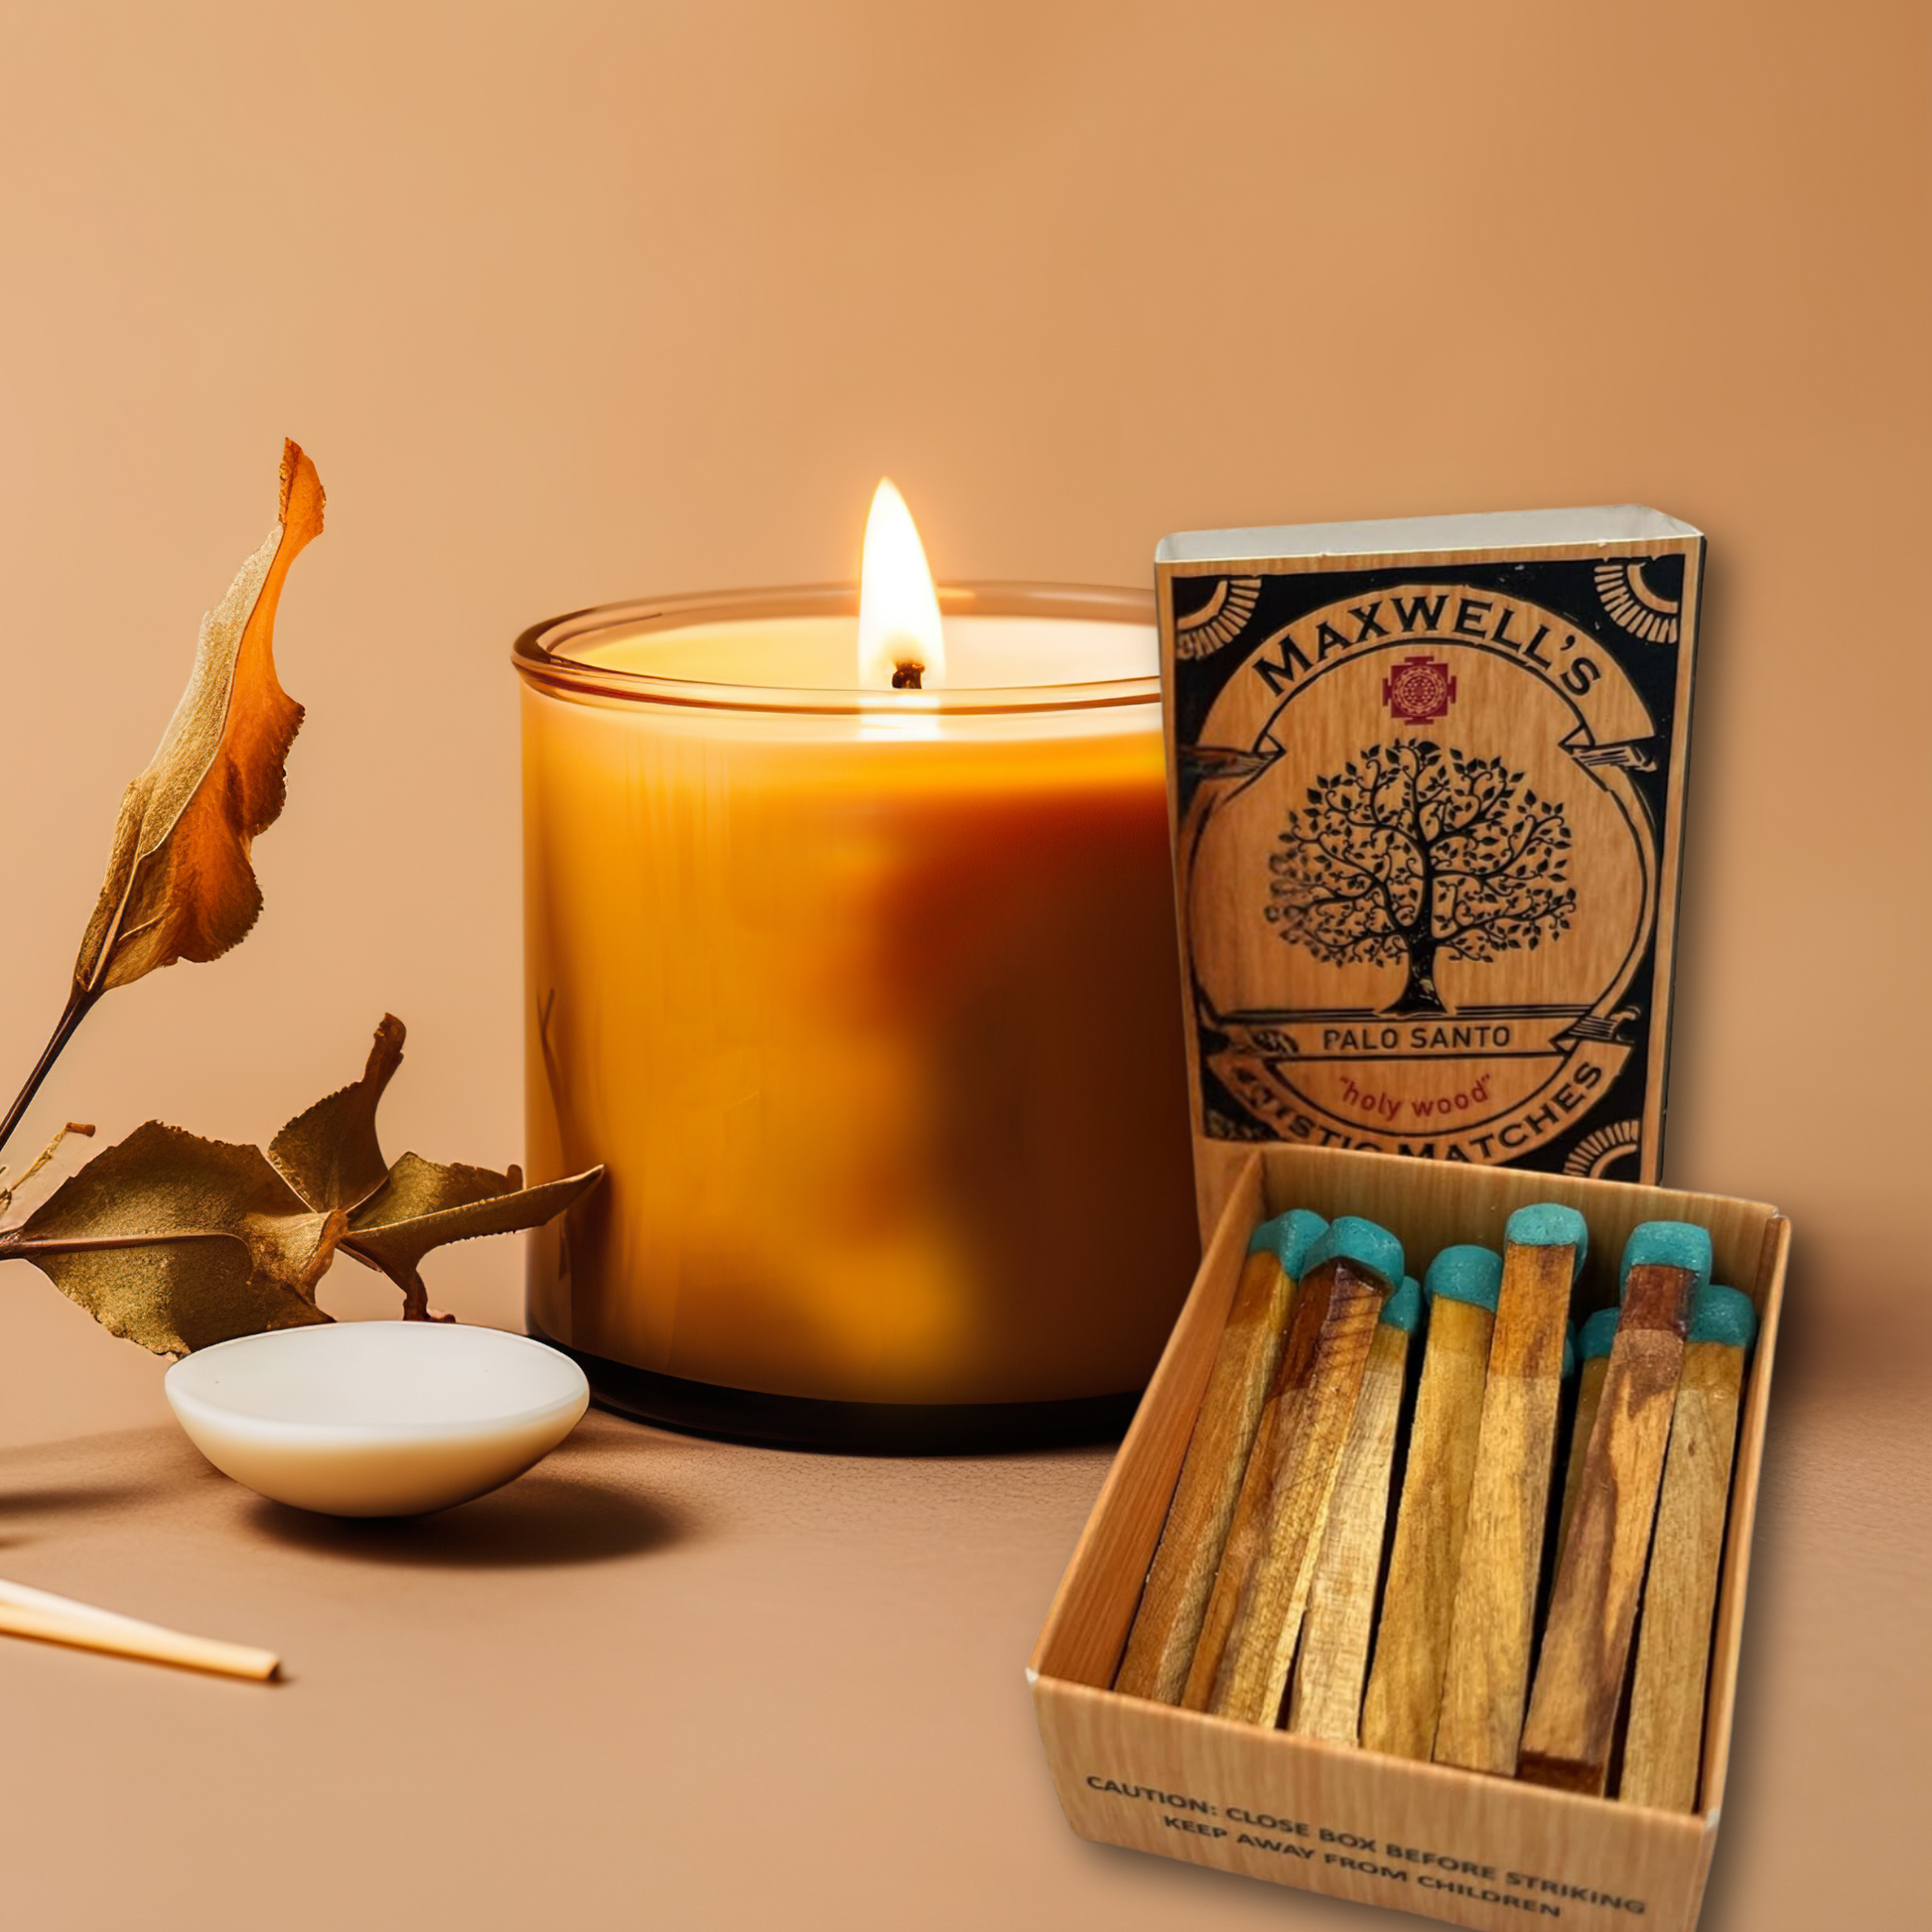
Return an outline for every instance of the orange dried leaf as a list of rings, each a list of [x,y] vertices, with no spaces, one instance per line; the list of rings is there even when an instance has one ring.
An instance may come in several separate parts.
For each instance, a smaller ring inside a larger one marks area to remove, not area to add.
[[[262,900],[249,858],[252,839],[276,820],[285,800],[284,760],[304,715],[276,681],[272,631],[280,592],[292,560],[323,527],[324,493],[314,466],[293,441],[284,447],[277,526],[239,572],[221,604],[204,620],[192,678],[155,756],[124,795],[105,879],[74,964],[75,999],[83,1003],[180,959],[211,961],[237,943],[253,924]]]

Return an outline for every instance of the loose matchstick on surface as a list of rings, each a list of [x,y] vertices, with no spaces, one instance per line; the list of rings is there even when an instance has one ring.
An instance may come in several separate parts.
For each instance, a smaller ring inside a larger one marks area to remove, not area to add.
[[[1598,1405],[1619,1315],[1617,1308],[1599,1310],[1587,1318],[1581,1329],[1579,1383],[1576,1412],[1574,1417],[1556,1546],[1556,1563],[1560,1566],[1574,1511],[1587,1447]]]
[[[1713,1251],[1708,1231],[1687,1223],[1646,1221],[1633,1230],[1623,1254],[1621,1311],[1586,1457],[1571,1533],[1556,1578],[1521,1746],[1519,1776],[1534,1782],[1595,1795],[1604,1789],[1629,1660],[1629,1646],[1653,1529],[1693,1301],[1709,1282]]]
[[[1639,1625],[1635,1674],[1618,1797],[1624,1802],[1682,1812],[1697,1810],[1710,1651],[1745,1361],[1756,1331],[1756,1312],[1747,1295],[1713,1285],[1696,1297],[1683,1362]]]
[[[1516,1772],[1552,1473],[1570,1297],[1588,1245],[1583,1216],[1566,1206],[1545,1204],[1518,1209],[1506,1223],[1502,1270],[1467,1515],[1457,1571],[1442,1701],[1433,1752],[1436,1762],[1507,1776]]]
[[[1310,1248],[1328,1226],[1323,1217],[1298,1208],[1262,1224],[1254,1235],[1115,1686],[1120,1693],[1175,1704],[1179,1703],[1264,1407],[1280,1363],[1295,1287]]]
[[[1343,1450],[1306,1612],[1287,1727],[1298,1734],[1351,1744],[1359,1741],[1363,1692],[1391,1492],[1395,1440],[1405,1386],[1411,1338],[1423,1311],[1422,1289],[1410,1276],[1385,1300],[1375,1328],[1353,1420]]]
[[[1357,1216],[1335,1219],[1307,1256],[1278,1375],[1274,1424],[1265,1455],[1252,1455],[1236,1522],[1255,1485],[1252,1546],[1238,1550],[1231,1534],[1183,1697],[1188,1707],[1272,1727],[1279,1720],[1341,1455],[1357,1403],[1382,1303],[1402,1278],[1402,1245],[1384,1229]]]
[[[271,1680],[279,1674],[280,1660],[274,1653],[250,1647],[194,1636],[19,1584],[0,1581],[0,1632],[148,1661],[260,1681]]]
[[[1502,1262],[1495,1250],[1457,1245],[1441,1252],[1429,1265],[1423,1288],[1430,1305],[1428,1330],[1388,1576],[1361,1726],[1361,1742],[1368,1749],[1427,1761],[1434,1745],[1463,1528],[1472,1478]]]

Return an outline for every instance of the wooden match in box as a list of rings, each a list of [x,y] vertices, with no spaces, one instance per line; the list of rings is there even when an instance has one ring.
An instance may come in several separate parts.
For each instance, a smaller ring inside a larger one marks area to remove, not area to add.
[[[1361,1742],[1372,1750],[1426,1760],[1433,1750],[1464,1524],[1472,1479],[1502,1262],[1495,1250],[1456,1244],[1433,1259],[1423,1282],[1429,1303],[1428,1332],[1370,1679],[1362,1713]]]
[[[1623,1802],[1681,1812],[1695,1811],[1706,1717],[1706,1686],[1745,1360],[1756,1330],[1756,1315],[1749,1298],[1733,1289],[1712,1286],[1700,1293],[1693,1305],[1643,1600],[1619,1797]]]
[[[1571,1534],[1558,1568],[1521,1745],[1519,1775],[1532,1781],[1598,1795],[1604,1789],[1629,1657],[1629,1646],[1652,1534],[1693,1299],[1709,1283],[1713,1246],[1707,1230],[1684,1223],[1645,1222],[1632,1232],[1623,1255],[1621,1311],[1587,1449]]]
[[[1287,1727],[1298,1734],[1351,1744],[1359,1742],[1360,1719],[1393,1473],[1393,1460],[1411,1338],[1423,1311],[1422,1289],[1410,1276],[1385,1300],[1375,1328],[1353,1421],[1344,1447],[1305,1616]]]
[[[1183,1700],[1189,1708],[1272,1726],[1281,1711],[1345,1441],[1350,1430],[1383,1301],[1403,1277],[1401,1244],[1384,1229],[1357,1216],[1338,1216],[1308,1254],[1279,1370],[1276,1425],[1265,1454],[1252,1456],[1245,1491],[1255,1488],[1253,1554],[1230,1545],[1218,1574]]]
[[[1581,1214],[1566,1205],[1540,1204],[1517,1209],[1509,1218],[1472,1482],[1455,1588],[1442,1703],[1433,1752],[1435,1761],[1509,1777],[1516,1771],[1560,1401],[1562,1361],[1572,1288],[1587,1251],[1587,1230]]]
[[[1311,1247],[1329,1225],[1320,1215],[1293,1209],[1261,1225],[1253,1237],[1215,1363],[1115,1687],[1124,1694],[1179,1703],[1266,1401],[1280,1362],[1295,1289]]]
[[[1604,1377],[1620,1311],[1613,1308],[1596,1311],[1584,1322],[1580,1337],[1579,1383],[1556,1545],[1556,1562],[1560,1565],[1576,1503],[1591,1430],[1600,1400]]]

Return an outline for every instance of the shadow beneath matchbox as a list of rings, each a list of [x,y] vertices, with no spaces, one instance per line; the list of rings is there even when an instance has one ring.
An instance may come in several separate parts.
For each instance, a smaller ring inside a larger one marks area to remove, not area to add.
[[[414,1518],[339,1518],[314,1514],[260,1498],[248,1505],[248,1526],[283,1545],[322,1554],[405,1567],[483,1570],[557,1567],[613,1561],[674,1544],[693,1532],[685,1519],[666,1504],[551,1471],[547,1465],[488,1495],[445,1511]]]

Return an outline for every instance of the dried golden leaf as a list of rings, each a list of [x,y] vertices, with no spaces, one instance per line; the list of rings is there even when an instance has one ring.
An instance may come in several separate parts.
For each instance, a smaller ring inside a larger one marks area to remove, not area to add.
[[[314,466],[293,441],[284,449],[277,526],[237,575],[221,605],[205,619],[191,680],[154,758],[124,795],[104,884],[75,961],[74,999],[81,1004],[178,960],[210,961],[240,941],[255,920],[262,899],[250,863],[251,839],[273,823],[285,803],[284,763],[304,712],[277,683],[272,652],[273,624],[282,584],[295,555],[323,528],[324,493]]]
[[[284,1127],[265,1156],[258,1148],[211,1142],[153,1121],[85,1165],[18,1227],[0,1230],[0,1260],[30,1260],[111,1330],[162,1354],[181,1354],[238,1335],[330,1320],[316,1305],[317,1287],[339,1250],[385,1274],[404,1291],[404,1318],[432,1319],[418,1265],[432,1249],[455,1241],[536,1227],[561,1212],[597,1183],[603,1169],[526,1189],[519,1173],[432,1163],[410,1153],[385,1168],[376,1135],[375,1110],[402,1057],[405,1029],[392,1015],[378,1025],[361,1079],[311,1107]]]
[[[351,1213],[343,1249],[379,1268],[405,1292],[405,1317],[427,1318],[427,1293],[418,1271],[422,1259],[437,1247],[469,1238],[533,1229],[567,1209],[601,1179],[603,1169],[524,1188],[519,1168],[502,1173],[461,1165],[442,1166],[405,1152],[392,1167],[383,1187]]]
[[[180,1354],[245,1333],[328,1321],[315,1303],[315,1291],[347,1227],[345,1215],[311,1210],[257,1148],[208,1141],[152,1121],[81,1168],[18,1228],[0,1235],[0,1258],[30,1260],[108,1328],[160,1354]]]
[[[363,1075],[358,1081],[325,1098],[288,1123],[269,1146],[268,1158],[312,1210],[353,1209],[381,1187],[389,1171],[376,1138],[375,1114],[384,1090],[402,1060],[406,1028],[392,1015],[385,1015],[376,1031]]]

